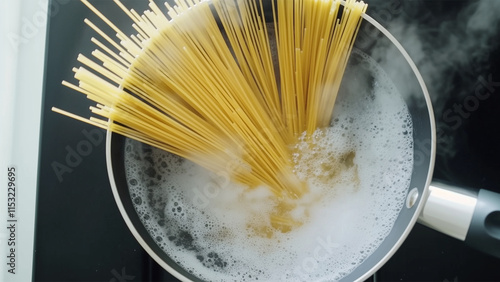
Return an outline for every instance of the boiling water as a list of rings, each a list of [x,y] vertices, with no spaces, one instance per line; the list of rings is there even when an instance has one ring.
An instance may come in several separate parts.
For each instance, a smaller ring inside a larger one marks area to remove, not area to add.
[[[228,182],[223,171],[217,174],[211,173],[190,162],[131,140],[127,140],[125,160],[127,180],[135,207],[143,223],[157,243],[171,258],[188,271],[204,280],[223,281],[336,281],[352,271],[379,246],[390,231],[404,203],[409,185],[413,162],[412,123],[405,103],[400,97],[392,83],[370,58],[359,52],[354,52],[337,101],[331,127],[315,133],[310,142],[302,141],[297,144],[298,153],[294,154],[297,175],[308,182],[311,192],[303,198],[291,215],[305,223],[287,233],[276,232],[269,238],[248,227],[265,224],[275,203],[266,188],[250,189]]]

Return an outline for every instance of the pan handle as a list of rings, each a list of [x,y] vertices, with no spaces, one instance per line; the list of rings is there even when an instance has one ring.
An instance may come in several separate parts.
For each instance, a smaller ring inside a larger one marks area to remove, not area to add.
[[[452,186],[439,182],[433,182],[429,187],[430,193],[428,198],[420,215],[418,222],[443,233],[463,241],[468,245],[483,252],[494,256],[500,258],[500,194],[486,190],[473,191]]]

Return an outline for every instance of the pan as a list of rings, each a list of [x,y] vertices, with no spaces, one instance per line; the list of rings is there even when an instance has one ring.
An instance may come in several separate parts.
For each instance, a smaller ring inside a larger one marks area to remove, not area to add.
[[[206,186],[206,180],[195,181],[204,173],[181,159],[111,132],[107,132],[106,153],[109,178],[117,205],[129,229],[140,244],[157,263],[182,281],[224,280],[305,281],[362,281],[374,274],[396,251],[408,235],[417,221],[461,240],[478,249],[500,258],[500,195],[485,190],[467,191],[441,183],[432,182],[436,145],[435,123],[429,95],[423,79],[409,55],[391,34],[371,17],[366,14],[360,30],[368,31],[357,38],[339,94],[340,109],[370,112],[377,103],[385,110],[403,105],[404,113],[382,114],[380,110],[373,112],[389,118],[399,117],[402,121],[399,137],[393,136],[394,130],[381,129],[375,134],[358,137],[375,148],[379,145],[370,143],[369,139],[386,140],[380,147],[401,156],[386,158],[385,170],[378,174],[379,189],[393,195],[394,203],[367,197],[365,202],[347,205],[340,210],[347,219],[338,221],[335,213],[323,213],[320,219],[321,225],[335,225],[330,229],[318,228],[300,238],[301,254],[293,261],[278,262],[272,267],[281,271],[270,276],[257,266],[251,268],[244,259],[216,251],[198,240],[200,236],[218,236],[217,241],[223,242],[228,234],[200,232],[196,229],[211,229],[214,224],[206,208],[223,196],[225,191],[218,188],[225,179],[218,182],[219,186]],[[178,179],[183,179],[178,187],[190,186],[192,193],[188,200],[205,221],[190,224],[192,214],[183,203],[184,198],[173,192]],[[384,121],[382,116],[369,123],[369,118],[363,118],[346,132],[350,138],[370,127],[380,126]],[[358,152],[352,161],[355,166],[372,168],[378,165]],[[245,252],[251,245],[230,245],[228,253]],[[391,61],[401,69],[391,69],[380,60],[382,51]],[[368,233],[382,226],[374,238],[365,242],[360,233]],[[332,121],[333,125],[343,118],[353,120],[341,110]],[[398,97],[390,96],[378,97],[375,90],[398,93]],[[270,244],[269,251],[256,252],[263,257],[275,250]],[[347,245],[341,240],[345,237],[357,238]],[[408,176],[401,181],[401,173],[390,173],[401,170]],[[396,151],[403,146],[410,148],[409,152]],[[408,168],[402,163],[411,158],[411,164]],[[361,225],[354,222],[360,218],[364,220]],[[334,260],[341,257],[341,266]],[[365,208],[378,205],[379,209]],[[354,108],[349,103],[357,103]]]

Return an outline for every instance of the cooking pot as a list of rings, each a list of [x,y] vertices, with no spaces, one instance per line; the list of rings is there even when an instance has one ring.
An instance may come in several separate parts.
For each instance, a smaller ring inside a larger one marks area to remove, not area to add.
[[[500,258],[500,195],[486,190],[472,191],[461,189],[442,183],[432,181],[436,144],[435,123],[428,91],[422,78],[414,63],[398,41],[382,26],[369,16],[365,15],[360,31],[353,50],[373,57],[389,76],[408,107],[413,126],[413,151],[414,161],[410,181],[403,206],[398,215],[391,230],[377,248],[354,269],[343,276],[341,281],[352,281],[365,280],[380,268],[396,251],[410,232],[416,221],[461,240],[478,249]],[[107,164],[110,182],[117,205],[127,225],[137,240],[153,259],[165,269],[181,280],[190,281],[201,280],[182,267],[159,246],[160,239],[153,237],[146,227],[135,207],[134,196],[130,189],[131,184],[125,176],[126,169],[125,154],[127,138],[108,131],[106,147]],[[399,68],[393,69],[394,64]]]

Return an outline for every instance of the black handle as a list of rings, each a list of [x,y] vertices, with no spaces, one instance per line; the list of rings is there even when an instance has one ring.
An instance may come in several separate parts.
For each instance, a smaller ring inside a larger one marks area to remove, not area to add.
[[[469,229],[465,239],[466,244],[476,249],[499,258],[500,258],[500,194],[486,190],[480,190],[477,197],[477,202]]]

